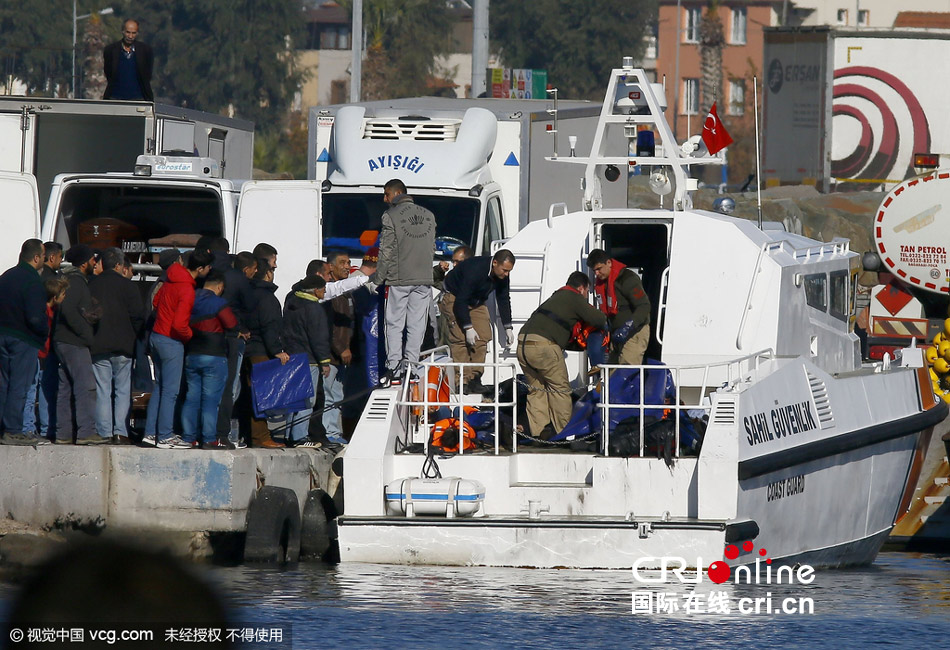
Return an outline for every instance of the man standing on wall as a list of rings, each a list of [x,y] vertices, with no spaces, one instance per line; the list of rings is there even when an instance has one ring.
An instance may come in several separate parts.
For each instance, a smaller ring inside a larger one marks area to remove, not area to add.
[[[103,64],[107,85],[102,99],[142,100],[153,101],[151,82],[153,66],[153,55],[151,47],[146,43],[136,41],[139,29],[137,20],[129,19],[123,25],[123,39],[106,46],[103,50]]]
[[[374,283],[388,285],[385,313],[385,335],[387,358],[387,373],[393,378],[403,360],[418,363],[429,314],[433,278],[432,261],[436,228],[435,218],[432,212],[415,204],[404,183],[398,179],[392,179],[384,186],[384,201],[391,206],[382,216],[382,225],[377,269],[370,279]]]

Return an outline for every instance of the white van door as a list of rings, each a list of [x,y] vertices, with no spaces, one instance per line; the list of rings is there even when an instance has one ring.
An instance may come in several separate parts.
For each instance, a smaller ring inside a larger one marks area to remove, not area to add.
[[[242,186],[235,229],[235,240],[231,252],[250,251],[259,243],[268,243],[278,250],[278,255],[275,282],[279,288],[277,295],[282,300],[294,283],[303,278],[309,262],[321,255],[320,219],[321,185],[319,181],[271,181],[250,181]]]
[[[40,212],[36,182],[34,175],[9,172],[0,172],[0,194],[3,198],[3,208],[4,218],[2,224],[3,237],[0,237],[0,272],[17,265],[21,246],[25,240],[40,237]]]

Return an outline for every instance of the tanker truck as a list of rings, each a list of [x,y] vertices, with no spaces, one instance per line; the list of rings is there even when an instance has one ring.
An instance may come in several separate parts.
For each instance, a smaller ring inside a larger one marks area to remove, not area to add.
[[[869,357],[878,359],[900,347],[906,347],[913,338],[922,344],[931,343],[934,349],[929,352],[932,367],[940,351],[950,304],[950,260],[947,255],[950,244],[950,169],[933,169],[896,185],[885,197],[873,217],[872,228],[875,252],[865,256],[865,269],[878,270],[881,283],[871,289],[867,328]]]

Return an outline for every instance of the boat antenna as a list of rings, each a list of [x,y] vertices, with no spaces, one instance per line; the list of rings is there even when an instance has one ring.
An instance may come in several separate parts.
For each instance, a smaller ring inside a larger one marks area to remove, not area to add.
[[[757,77],[753,75],[754,107],[755,135],[756,165],[756,180],[757,202],[757,216],[759,229],[762,230],[763,224],[761,194],[760,146],[759,121],[757,83]]]

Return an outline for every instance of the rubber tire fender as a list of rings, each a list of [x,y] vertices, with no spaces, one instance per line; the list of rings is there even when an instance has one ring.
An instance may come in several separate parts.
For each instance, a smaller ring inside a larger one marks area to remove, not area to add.
[[[248,511],[247,529],[244,552],[244,562],[276,563],[281,562],[297,562],[300,554],[301,526],[300,510],[296,494],[293,490],[272,486],[264,486],[259,490]]]
[[[308,494],[304,504],[301,522],[301,543],[300,554],[301,558],[322,559],[331,544],[329,522],[335,515],[332,500],[323,489],[312,489]]]

